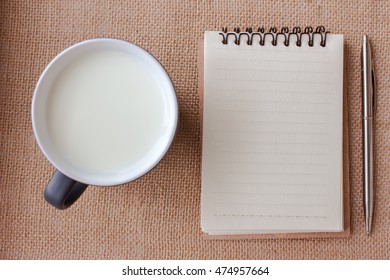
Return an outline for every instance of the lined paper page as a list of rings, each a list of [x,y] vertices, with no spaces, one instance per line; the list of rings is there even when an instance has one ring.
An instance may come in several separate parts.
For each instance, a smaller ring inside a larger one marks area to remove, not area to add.
[[[206,32],[204,43],[204,102],[202,160],[201,224],[203,231],[212,234],[266,233],[332,231],[343,230],[342,195],[342,110],[343,88],[343,35],[328,35],[326,47],[321,47],[317,41],[312,48],[304,44],[299,48],[293,44],[286,48],[282,43],[274,46],[266,42],[265,46],[229,43],[223,46],[219,32]]]

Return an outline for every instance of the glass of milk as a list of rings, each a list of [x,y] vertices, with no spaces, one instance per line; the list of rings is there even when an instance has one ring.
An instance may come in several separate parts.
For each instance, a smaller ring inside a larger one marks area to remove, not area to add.
[[[57,169],[45,190],[45,199],[56,208],[64,209],[72,205],[89,185],[102,186],[113,186],[133,181],[148,172],[164,157],[174,138],[178,121],[178,103],[171,80],[159,62],[150,54],[141,48],[128,42],[114,39],[92,39],[73,45],[56,56],[49,64],[40,77],[35,90],[32,103],[32,124],[37,143],[45,156]]]

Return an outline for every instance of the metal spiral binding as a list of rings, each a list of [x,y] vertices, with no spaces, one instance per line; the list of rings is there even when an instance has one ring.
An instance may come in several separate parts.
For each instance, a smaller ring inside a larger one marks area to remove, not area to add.
[[[226,27],[222,29],[222,33],[218,33],[222,36],[222,44],[228,44],[229,37],[233,37],[235,45],[239,45],[244,37],[246,44],[251,45],[255,42],[257,42],[262,46],[264,46],[267,37],[271,37],[271,45],[276,46],[279,40],[283,40],[283,44],[288,47],[293,38],[295,38],[295,44],[298,46],[302,46],[302,39],[306,37],[308,38],[308,46],[313,47],[314,41],[315,36],[320,36],[321,39],[320,44],[322,47],[326,47],[326,41],[327,35],[330,31],[326,31],[324,26],[319,26],[314,30],[312,26],[308,26],[302,31],[300,27],[294,27],[291,32],[290,32],[288,27],[282,27],[279,33],[276,27],[271,27],[267,33],[264,28],[260,27],[255,31],[251,28],[246,28],[245,32],[241,32],[240,28],[234,28],[233,32],[228,32]]]

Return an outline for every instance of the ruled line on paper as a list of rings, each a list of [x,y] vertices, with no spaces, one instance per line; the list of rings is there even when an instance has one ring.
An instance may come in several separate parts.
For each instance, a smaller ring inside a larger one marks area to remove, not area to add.
[[[282,192],[233,192],[226,191],[222,192],[213,192],[213,194],[218,195],[230,194],[239,195],[268,196],[299,196],[318,197],[327,197],[331,196],[329,194],[309,193],[302,193],[296,192],[292,193]]]
[[[249,89],[241,88],[237,89],[229,87],[227,88],[215,88],[215,91],[224,93],[227,92],[239,92],[240,94],[241,95],[247,93],[259,93],[261,92],[265,94],[284,93],[293,94],[297,93],[298,94],[309,94],[316,95],[314,94],[324,95],[328,95],[330,91],[317,91],[313,90],[309,91],[299,90],[292,90],[294,89],[288,90],[268,89],[265,90],[261,89]]]
[[[298,219],[302,218],[307,219],[328,219],[328,216],[320,216],[314,215],[316,216],[306,215],[274,215],[254,214],[231,214],[225,213],[223,214],[213,214],[213,216],[218,217],[254,217],[273,218],[298,218]]]
[[[243,123],[254,124],[258,123],[267,124],[277,124],[292,125],[297,124],[295,125],[315,126],[319,125],[324,126],[330,125],[330,123],[329,122],[321,121],[309,121],[311,122],[304,121],[306,122],[298,121],[286,121],[266,120],[246,120],[226,119],[228,118],[223,119],[217,118],[215,118],[211,121],[218,123],[218,122],[223,123],[227,122],[236,123],[240,123],[245,124]]]
[[[270,149],[270,146],[260,147],[258,145],[232,146],[229,145],[225,146],[215,146],[215,152],[230,154],[252,154],[250,153],[261,155],[308,155],[312,156],[323,155],[329,154],[322,149],[314,151],[309,149],[302,149],[306,147],[300,146],[301,149],[297,149],[293,150],[289,149],[282,150],[281,148],[285,146],[284,144],[272,143],[277,148],[274,150]],[[267,143],[262,143],[265,144]],[[299,147],[294,147],[297,148]]]
[[[257,162],[235,161],[223,161],[215,160],[214,163],[225,163],[222,170],[219,166],[223,165],[218,165],[214,168],[213,172],[221,172],[225,171],[230,173],[231,169],[233,173],[250,172],[257,172],[260,174],[271,172],[271,173],[275,172],[278,173],[287,169],[287,167],[289,171],[284,174],[305,174],[313,172],[316,172],[312,170],[320,170],[325,172],[320,172],[317,174],[326,174],[329,167],[329,165],[325,163],[314,164],[306,163],[297,163],[284,161],[280,160],[281,161],[276,163],[272,162]],[[244,169],[244,171],[240,170]]]
[[[262,186],[266,187],[271,186],[278,186],[282,187],[286,186],[305,187],[303,186],[309,187],[307,186],[313,187],[317,187],[322,188],[327,186],[327,184],[325,183],[317,183],[309,182],[311,183],[305,182],[295,183],[289,182],[281,183],[272,181],[266,182],[237,182],[222,180],[215,180],[214,182],[217,184],[222,184],[226,185],[229,184],[238,185],[236,184],[243,185],[253,186],[257,187]]]
[[[252,163],[275,164],[284,164],[291,163],[299,165],[318,165],[329,166],[327,157],[323,156],[307,154],[298,154],[293,155],[291,154],[287,157],[283,154],[271,153],[273,152],[266,153],[262,153],[260,157],[258,153],[241,153],[239,152],[235,153],[231,153],[215,151],[213,162],[220,163],[224,162],[229,163]]]
[[[329,101],[325,102],[304,101],[292,101],[286,100],[278,101],[270,99],[241,99],[243,98],[229,99],[217,98],[216,101],[229,103],[231,102],[238,103],[251,102],[252,104],[255,103],[262,103],[260,104],[268,103],[287,104],[320,104],[318,105],[330,104],[330,102]]]
[[[229,153],[215,152],[213,163],[240,164],[256,164],[279,165],[289,165],[293,164],[296,166],[316,166],[329,167],[326,157],[322,156],[308,154],[304,155],[297,154],[296,156],[290,154],[287,158],[284,154],[280,154],[272,153],[259,155],[255,153],[237,153],[235,154]]]
[[[278,124],[276,123],[285,124],[300,124],[309,125],[314,124],[312,125],[325,124],[329,124],[328,122],[324,121],[317,121],[303,122],[297,121],[299,122],[278,121],[274,120],[239,120],[224,118],[226,119],[218,119],[216,118],[212,120],[217,122],[221,121],[222,122],[233,122],[252,123],[271,123]]]
[[[296,111],[287,110],[280,107],[273,107],[275,108],[270,107],[270,109],[263,109],[261,108],[265,106],[254,106],[254,104],[251,105],[253,106],[248,106],[248,108],[243,108],[240,106],[232,106],[232,108],[225,108],[228,106],[219,106],[215,110],[216,112],[227,113],[225,112],[236,113],[251,113],[249,112],[258,113],[263,113],[282,114],[286,115],[289,117],[288,115],[309,115],[312,117],[313,115],[320,116],[330,116],[331,114],[327,111],[315,111],[312,107],[311,110],[305,109],[307,110],[301,110],[295,109]],[[282,105],[286,106],[286,103]],[[265,123],[267,120],[266,118]]]
[[[216,205],[249,205],[268,206],[286,206],[293,207],[291,206],[302,207],[328,207],[328,204],[324,204],[312,203],[313,204],[305,203],[275,203],[255,202],[239,202],[230,201],[226,202],[215,202]]]
[[[217,149],[214,151],[219,152],[235,154],[260,154],[258,155],[266,154],[271,155],[269,154],[280,155],[303,155],[301,154],[308,155],[312,155],[317,156],[321,155],[324,156],[328,154],[327,152],[314,152],[316,153],[310,152],[311,153],[307,152],[306,154],[302,152],[292,152],[272,151],[252,151],[254,150],[248,151],[233,151],[230,149]]]
[[[322,124],[310,123],[306,123],[292,122],[284,123],[282,122],[276,123],[265,120],[264,122],[258,123],[245,123],[237,121],[226,122],[222,121],[211,120],[210,122],[213,122],[213,126],[216,126],[210,131],[217,132],[223,132],[223,131],[235,133],[245,132],[250,133],[268,133],[270,134],[282,132],[288,132],[300,134],[311,134],[316,135],[317,133],[325,136],[334,135],[331,124],[330,122]]]
[[[318,60],[316,61],[310,60],[306,61],[302,60],[284,60],[272,59],[258,58],[254,57],[250,58],[243,58],[229,57],[229,60],[239,62],[237,63],[243,62],[241,63],[245,63],[248,61],[253,61],[270,62],[274,63],[278,62],[285,63],[291,63],[310,64],[329,64],[329,62],[327,61]],[[219,64],[218,62],[226,61],[226,58],[217,58],[216,61],[217,64]]]
[[[268,188],[272,187],[273,189],[278,188],[287,188],[284,190],[288,191],[292,188],[304,190],[304,191],[309,193],[313,192],[326,192],[330,187],[328,183],[323,183],[323,179],[319,180],[316,178],[308,178],[298,177],[294,175],[289,175],[282,178],[278,177],[276,181],[270,176],[259,176],[253,175],[242,177],[237,176],[233,175],[218,174],[218,176],[215,176],[213,180],[213,190],[220,188],[224,189],[228,189],[228,187],[241,189],[246,188],[257,188],[261,187]]]
[[[298,163],[294,162],[294,163],[289,162],[277,161],[273,162],[269,161],[267,162],[251,161],[239,160],[235,159],[230,161],[228,160],[216,160],[213,162],[220,163],[233,163],[238,164],[236,163],[247,164],[257,164],[276,165],[285,165],[292,166],[290,165],[299,166],[328,166],[328,164],[324,163],[312,163],[314,162],[308,163]]]
[[[281,131],[281,132],[276,131],[272,133],[250,132],[242,131],[238,134],[237,131],[228,132],[230,131],[214,131],[215,137],[215,143],[243,143],[274,144],[314,144],[329,145],[328,141],[329,137],[322,133],[306,133],[285,132]],[[283,139],[287,136],[289,136],[288,139]]]
[[[275,113],[292,114],[302,114],[319,115],[323,115],[328,116],[331,114],[328,112],[321,112],[303,111],[286,111],[282,110],[278,111],[274,110],[267,110],[253,109],[249,110],[241,109],[219,109],[219,108],[215,110],[217,111],[224,112],[248,112],[271,113]]]
[[[217,146],[216,144],[215,153],[224,153],[228,155],[246,155],[251,154],[260,156],[264,155],[287,156],[289,157],[298,155],[317,156],[326,156],[330,153],[324,147],[318,148],[320,147],[306,147],[302,145],[295,147],[295,151],[291,151],[290,147],[288,145],[284,145],[284,149],[282,151],[280,146],[274,145],[276,147],[263,147],[259,148],[258,146],[259,145],[247,148],[247,144],[240,146],[235,145],[231,143],[227,143],[228,145],[221,145],[222,147]]]
[[[322,184],[322,181],[316,180],[318,181],[307,182],[307,179],[314,179],[312,178],[298,177],[295,175],[290,175],[279,182],[275,182],[274,180],[271,180],[272,176],[270,175],[258,177],[252,177],[251,175],[247,175],[250,177],[244,180],[243,177],[230,176],[229,178],[220,178],[220,176],[216,177],[213,183],[215,186],[214,190],[220,190],[225,191],[229,190],[238,192],[246,190],[251,191],[257,191],[258,189],[268,191],[272,190],[288,193],[297,192],[301,193],[324,194],[332,194],[328,191],[329,185],[327,184]],[[266,182],[262,181],[266,176],[268,180]],[[213,196],[213,200],[215,200],[216,196]],[[286,182],[291,181],[291,184]],[[218,175],[224,175],[223,173]],[[208,192],[212,194],[212,191]],[[290,180],[293,176],[294,178]]]
[[[275,80],[267,79],[255,79],[257,78],[251,79],[247,78],[243,79],[232,78],[228,79],[222,78],[217,78],[214,80],[225,81],[229,83],[234,82],[258,82],[263,83],[261,82],[267,83],[271,83],[290,84],[310,84],[319,85],[317,84],[329,85],[330,83],[326,81],[321,81],[301,80],[291,80],[273,79]]]
[[[269,69],[250,69],[249,71],[254,72],[274,73],[288,73],[293,74],[297,73],[302,74],[330,74],[330,72],[318,71],[309,71],[305,70],[301,71],[302,70],[287,70]],[[229,71],[229,73],[238,72],[245,71],[243,72],[248,72],[248,69],[249,68],[233,68],[221,67],[217,67],[216,70],[221,71]]]
[[[327,175],[330,173],[326,172],[316,172],[318,173],[312,172],[308,173],[296,172],[284,171],[286,172],[266,172],[257,170],[253,171],[236,171],[228,170],[226,171],[213,171],[213,173],[218,174],[247,174],[266,175],[264,174],[271,175],[290,175],[309,176],[323,175]]]
[[[303,181],[298,183],[294,183],[289,181],[283,183],[269,182],[237,182],[231,181],[224,179],[225,180],[214,181],[215,186],[216,188],[210,193],[226,193],[255,194],[260,193],[280,194],[293,195],[295,194],[312,196],[331,196],[327,188],[328,184],[312,182],[310,183]]]
[[[283,141],[273,141],[255,140],[215,140],[215,143],[247,143],[266,144],[271,144],[290,145],[305,145],[324,146],[328,146],[328,143],[319,142],[305,141],[307,142],[300,141],[302,142],[295,142],[289,141],[291,142]]]
[[[278,124],[294,124],[313,125],[322,125],[329,124],[329,122],[327,121],[312,121],[308,122],[294,121],[285,121],[269,120],[265,121],[261,119],[245,120],[227,119],[218,119],[216,118],[212,120],[216,122],[229,122],[248,123],[264,123],[273,124],[271,123]]]
[[[258,134],[265,134],[263,133],[270,134],[279,134],[298,135],[309,135],[326,136],[331,135],[331,133],[321,132],[311,132],[313,131],[308,132],[298,131],[300,132],[292,131],[287,131],[283,130],[279,131],[259,130],[246,130],[226,129],[216,129],[213,131],[218,132],[228,132],[239,133]]]

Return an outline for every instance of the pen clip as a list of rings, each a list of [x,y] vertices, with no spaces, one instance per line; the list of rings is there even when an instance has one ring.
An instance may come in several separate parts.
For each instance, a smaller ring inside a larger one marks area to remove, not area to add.
[[[373,113],[376,113],[377,106],[377,102],[376,85],[376,80],[374,68],[373,61],[372,57],[371,59],[371,67],[372,71],[371,72],[372,90],[373,97],[372,98]]]

